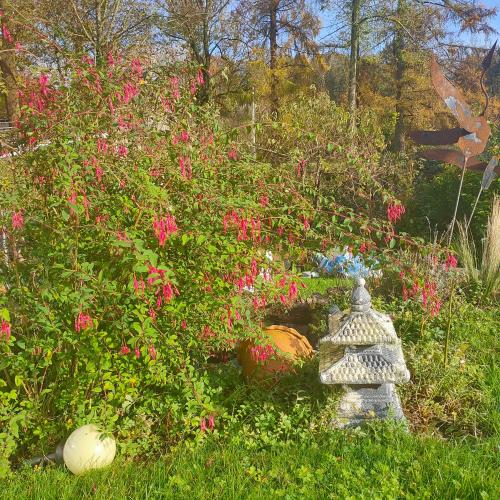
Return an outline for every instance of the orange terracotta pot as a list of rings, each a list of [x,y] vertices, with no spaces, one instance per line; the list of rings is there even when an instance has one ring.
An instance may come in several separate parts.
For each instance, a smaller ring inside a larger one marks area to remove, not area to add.
[[[253,377],[261,379],[271,376],[276,373],[290,371],[297,360],[307,358],[313,355],[313,350],[308,340],[294,329],[283,326],[274,325],[264,329],[263,332],[268,339],[270,348],[266,351],[265,348],[260,348],[252,341],[247,341],[241,342],[238,348],[238,360],[242,368],[244,377],[248,379]],[[266,360],[259,360],[259,350],[265,352],[264,357],[270,352],[275,351]]]

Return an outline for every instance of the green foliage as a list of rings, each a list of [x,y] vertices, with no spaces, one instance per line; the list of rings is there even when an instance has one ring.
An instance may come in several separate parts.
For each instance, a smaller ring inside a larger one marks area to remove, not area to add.
[[[414,195],[408,206],[408,212],[404,220],[404,229],[409,230],[414,234],[418,234],[434,240],[436,233],[443,234],[446,230],[452,219],[455,202],[459,184],[459,170],[455,167],[449,166],[441,170],[441,166],[436,166],[439,173],[430,175],[427,179],[424,175],[416,183]],[[476,243],[479,247],[483,237],[491,207],[491,203],[495,192],[500,192],[500,180],[496,179],[488,190],[481,195],[470,229]],[[468,220],[480,187],[481,179],[481,174],[467,171],[465,177],[457,217],[458,221]]]
[[[296,180],[295,189],[313,205],[316,211],[340,205],[359,208],[370,217],[385,215],[384,205],[394,199],[394,192],[400,192],[402,185],[408,186],[411,181],[408,168],[404,171],[385,151],[384,137],[375,115],[366,110],[360,110],[357,134],[353,139],[349,132],[349,114],[324,93],[316,93],[311,96],[301,96],[286,106],[282,111],[278,122],[272,120],[264,121],[261,132],[258,136],[258,150],[263,158],[272,162],[282,177]]]

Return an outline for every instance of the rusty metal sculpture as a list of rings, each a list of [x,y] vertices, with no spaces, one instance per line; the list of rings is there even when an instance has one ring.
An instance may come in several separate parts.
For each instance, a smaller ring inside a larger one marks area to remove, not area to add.
[[[451,224],[448,243],[451,243],[466,169],[485,171],[486,163],[479,160],[478,156],[484,151],[491,132],[485,116],[488,107],[489,99],[483,83],[485,75],[491,65],[497,42],[495,42],[482,62],[482,72],[480,80],[481,88],[485,97],[485,105],[480,115],[474,116],[469,105],[465,100],[460,90],[448,80],[434,57],[431,61],[431,76],[434,88],[458,122],[459,127],[437,131],[415,131],[410,133],[410,137],[419,145],[457,145],[459,149],[440,148],[425,150],[420,153],[424,158],[446,162],[460,167],[462,171],[454,212]]]

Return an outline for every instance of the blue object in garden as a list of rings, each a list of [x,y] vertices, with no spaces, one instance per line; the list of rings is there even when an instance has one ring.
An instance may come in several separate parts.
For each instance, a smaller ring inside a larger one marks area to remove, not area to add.
[[[330,258],[320,253],[315,253],[314,257],[318,265],[319,269],[329,274],[337,274],[346,277],[353,277],[351,278],[362,277],[366,278],[378,273],[373,266],[369,267],[365,264],[363,259],[360,255],[354,256],[349,252],[347,250],[344,254],[340,254]]]

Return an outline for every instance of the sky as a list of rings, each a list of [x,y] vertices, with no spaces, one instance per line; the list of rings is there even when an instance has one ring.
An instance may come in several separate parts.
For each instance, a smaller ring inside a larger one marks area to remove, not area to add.
[[[462,34],[460,38],[465,43],[468,45],[482,47],[490,47],[494,43],[497,38],[500,44],[500,0],[482,0],[478,3],[490,8],[497,7],[497,12],[496,16],[489,21],[490,25],[497,31],[497,34],[493,34],[488,37],[481,35]]]
[[[462,33],[457,37],[462,44],[475,47],[490,48],[498,38],[500,46],[500,0],[481,0],[476,3],[489,8],[497,7],[497,12],[496,16],[490,19],[489,23],[497,33],[494,33],[487,36],[483,34],[478,34]],[[319,11],[319,15],[322,22],[323,26],[330,24],[328,18],[331,14],[326,16]],[[326,35],[331,29],[328,30],[324,28],[320,32],[320,37]],[[456,30],[456,26],[452,26],[450,30],[454,31]]]

